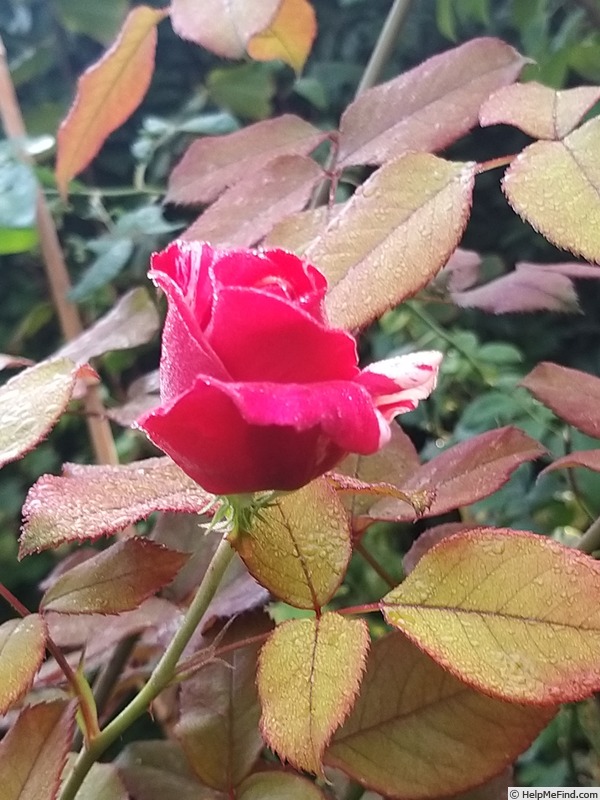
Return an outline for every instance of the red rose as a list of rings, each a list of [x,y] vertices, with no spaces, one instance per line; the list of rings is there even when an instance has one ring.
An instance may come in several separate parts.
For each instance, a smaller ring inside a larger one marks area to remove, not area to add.
[[[178,241],[152,257],[151,279],[166,292],[169,304],[163,335],[160,371],[161,405],[137,421],[149,438],[205,489],[216,494],[297,489],[332,468],[348,453],[374,454],[390,437],[389,423],[396,414],[413,409],[434,387],[441,354],[432,352],[404,356],[375,364],[360,372],[354,340],[348,333],[329,327],[322,307],[328,281],[316,268],[285,251],[216,250],[204,243]]]

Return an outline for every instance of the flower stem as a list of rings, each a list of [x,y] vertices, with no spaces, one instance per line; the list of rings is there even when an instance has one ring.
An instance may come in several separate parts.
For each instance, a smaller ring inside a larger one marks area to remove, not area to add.
[[[201,583],[180,627],[153,671],[147,683],[133,699],[100,733],[80,754],[59,796],[59,800],[73,800],[90,769],[106,749],[138,718],[147,710],[152,702],[170,682],[174,676],[178,661],[217,590],[234,553],[233,549],[228,539],[229,533],[224,535],[212,559]]]

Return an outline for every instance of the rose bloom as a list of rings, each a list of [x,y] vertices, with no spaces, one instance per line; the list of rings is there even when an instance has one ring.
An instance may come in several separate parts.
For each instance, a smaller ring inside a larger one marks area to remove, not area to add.
[[[160,369],[160,405],[140,418],[136,424],[195,481],[208,491],[218,494],[297,489],[334,467],[348,453],[373,454],[391,438],[390,423],[395,415],[411,410],[434,389],[441,353],[423,352],[384,360],[359,370],[355,339],[345,331],[329,327],[323,307],[328,281],[314,266],[283,250],[219,250],[200,242],[178,241],[153,256],[149,276],[167,294],[168,310],[163,333]]]

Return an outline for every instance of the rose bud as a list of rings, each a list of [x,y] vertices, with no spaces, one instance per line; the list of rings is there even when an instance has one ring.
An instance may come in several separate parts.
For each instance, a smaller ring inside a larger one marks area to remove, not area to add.
[[[373,454],[390,438],[390,423],[395,415],[411,410],[434,389],[441,353],[425,352],[385,360],[359,371],[355,340],[347,332],[329,327],[323,307],[328,281],[314,266],[283,250],[217,250],[205,243],[178,240],[152,257],[150,277],[167,295],[168,309],[163,333],[160,372],[161,405],[141,417],[136,424],[201,487],[215,494],[228,494],[297,489],[331,469],[348,453]]]

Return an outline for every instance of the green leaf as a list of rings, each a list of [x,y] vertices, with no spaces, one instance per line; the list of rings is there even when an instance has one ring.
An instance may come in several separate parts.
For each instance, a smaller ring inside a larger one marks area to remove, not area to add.
[[[436,23],[439,31],[448,39],[454,42],[457,40],[456,19],[453,6],[454,6],[453,0],[437,0],[436,5]]]
[[[282,759],[305,771],[322,774],[322,754],[333,733],[350,711],[359,688],[369,643],[368,629],[365,620],[352,620],[335,613],[328,613],[317,619],[292,620],[278,626],[261,651],[257,681],[263,711],[261,725],[266,742]]]
[[[510,204],[516,212],[554,244],[596,263],[600,263],[600,166],[597,155],[600,144],[600,118],[595,117],[560,141],[538,141],[523,150],[506,171],[503,183],[503,189]]]
[[[502,529],[481,528],[444,539],[424,555],[404,582],[382,600],[381,607],[388,622],[402,631],[420,648],[465,683],[489,695],[516,703],[551,705],[583,699],[600,688],[600,671],[596,655],[600,642],[600,604],[597,599],[600,582],[600,564],[588,556],[543,537],[525,532]]]
[[[385,165],[375,172],[331,220],[324,231],[307,250],[305,256],[323,271],[330,283],[326,306],[332,325],[349,329],[359,329],[397,303],[416,293],[442,268],[458,244],[470,212],[475,164],[449,162],[426,153],[409,153]]]
[[[227,109],[236,115],[247,119],[256,120],[264,119],[272,115],[272,100],[276,91],[275,79],[268,65],[257,63],[251,63],[238,66],[218,68],[211,71],[207,78],[206,85],[211,101],[217,105]]]
[[[250,776],[240,785],[236,797],[240,800],[274,800],[278,798],[289,800],[325,800],[325,796],[315,784],[300,776],[290,773],[274,771],[254,773]]]
[[[0,255],[25,252],[33,248],[37,244],[38,238],[36,227],[36,209],[37,183],[32,170],[29,166],[16,159],[11,150],[6,146],[0,147]]]
[[[213,788],[231,793],[250,772],[259,755],[263,745],[259,729],[260,708],[256,686],[256,675],[258,646],[242,647],[227,655],[224,660],[218,659],[204,665],[197,675],[183,684],[180,697],[181,715],[174,732],[187,756],[189,764],[203,783]]]
[[[47,632],[45,623],[39,615],[33,614],[23,619],[9,620],[0,626],[0,714],[3,714],[23,696],[29,689],[42,662],[45,650]]]
[[[188,559],[187,554],[171,550],[145,538],[131,538],[115,544],[93,557],[63,573],[42,598],[41,607],[46,611],[77,614],[94,613],[115,614],[136,608],[145,600],[171,581]]]
[[[251,574],[276,596],[297,607],[318,609],[329,601],[343,580],[351,554],[350,532],[345,510],[327,481],[321,478],[298,491],[283,495],[264,509],[254,520],[250,530],[242,532],[235,544],[237,550]]]
[[[4,386],[0,387],[0,466],[17,459],[36,446],[49,432],[66,408],[80,370],[69,358],[61,358],[50,361],[46,361],[25,370],[8,381]]]
[[[132,239],[116,239],[87,267],[82,277],[69,292],[69,299],[75,302],[80,302],[86,300],[97,290],[111,282],[124,268],[132,254],[134,246]]]
[[[444,670],[401,635],[393,634],[373,642],[358,700],[348,719],[335,735],[325,754],[325,763],[342,770],[365,786],[391,796],[427,800],[463,791],[490,779],[525,749],[554,714],[554,709],[531,708],[490,698],[473,690]]]
[[[39,240],[37,229],[33,228],[12,228],[0,227],[0,255],[5,255],[26,252],[33,249],[37,244]]]
[[[109,763],[94,763],[77,793],[76,800],[131,800],[129,796],[115,766]]]
[[[43,703],[25,708],[13,726],[0,743],[0,773],[2,777],[2,800],[55,800],[63,770],[71,742],[74,723],[74,704],[60,700],[47,703]]]
[[[63,25],[71,32],[83,34],[106,46],[110,44],[116,35],[128,9],[127,0],[105,0],[101,6],[94,3],[83,3],[79,0],[57,0],[56,9]]]

